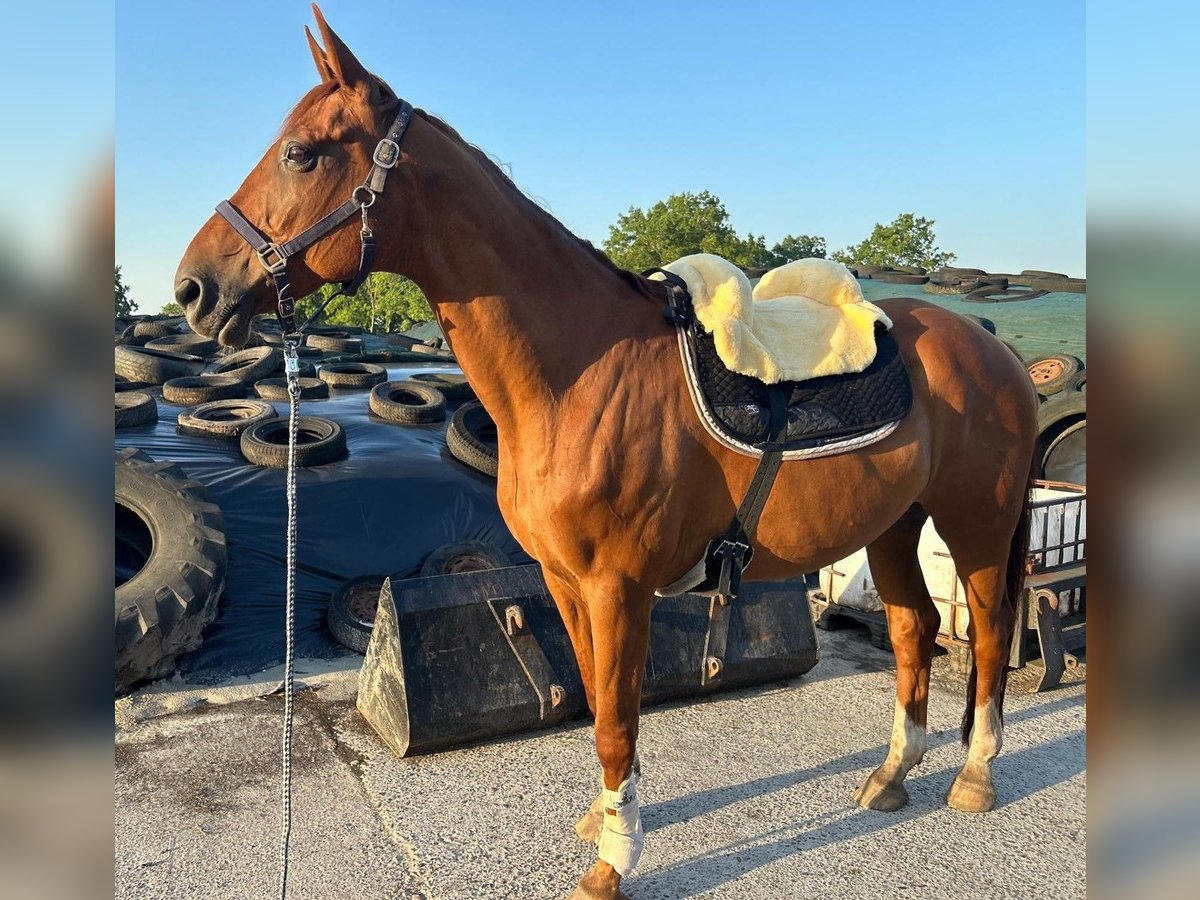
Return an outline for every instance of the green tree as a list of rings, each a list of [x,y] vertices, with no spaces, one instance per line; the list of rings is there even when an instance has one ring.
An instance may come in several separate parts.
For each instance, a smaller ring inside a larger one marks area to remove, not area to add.
[[[119,317],[129,316],[133,311],[135,305],[129,295],[129,287],[122,282],[121,269],[119,265],[115,267],[115,315]]]
[[[912,213],[902,213],[888,225],[877,223],[870,236],[858,244],[834,253],[833,258],[847,265],[863,264],[876,265],[901,265],[920,266],[932,271],[956,260],[956,253],[941,250],[935,245],[934,220],[916,216]]]
[[[185,314],[181,306],[177,302],[171,301],[163,305],[160,313],[165,316],[181,316]]]
[[[826,242],[824,237],[812,235],[787,235],[773,246],[767,253],[767,257],[760,265],[772,267],[777,267],[802,258],[826,258]]]
[[[645,210],[632,207],[611,228],[603,247],[616,265],[636,271],[668,263],[683,256],[702,252],[720,255],[741,266],[755,266],[768,253],[764,238],[750,234],[743,238],[739,237],[729,222],[729,215],[722,202],[709,191],[675,194]]]
[[[403,331],[418,323],[432,320],[433,313],[424,295],[416,284],[402,276],[389,273],[378,272],[371,274],[354,295],[339,297],[330,304],[323,315],[323,321],[333,324],[353,324],[375,332]],[[297,305],[298,320],[302,321],[313,313],[320,304],[337,290],[336,285],[325,285],[317,291],[299,301]]]

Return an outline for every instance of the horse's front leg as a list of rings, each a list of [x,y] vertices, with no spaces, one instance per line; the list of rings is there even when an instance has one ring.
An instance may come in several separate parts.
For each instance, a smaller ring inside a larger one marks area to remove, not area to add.
[[[598,861],[581,879],[571,898],[624,898],[620,887],[621,878],[633,871],[644,847],[635,766],[641,691],[649,644],[651,592],[627,579],[605,579],[580,586],[590,614],[595,677],[596,750],[602,769],[600,808],[601,823],[597,837]]]

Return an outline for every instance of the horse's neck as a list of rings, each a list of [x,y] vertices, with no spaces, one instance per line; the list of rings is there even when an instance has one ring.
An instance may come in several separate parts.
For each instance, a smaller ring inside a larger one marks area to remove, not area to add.
[[[523,437],[535,442],[555,429],[555,413],[564,395],[578,385],[582,373],[604,358],[619,343],[664,329],[660,309],[563,230],[513,194],[513,189],[485,177],[481,183],[455,178],[424,206],[428,219],[419,223],[420,234],[403,238],[405,258],[401,267],[425,292],[466,376],[509,445]]]

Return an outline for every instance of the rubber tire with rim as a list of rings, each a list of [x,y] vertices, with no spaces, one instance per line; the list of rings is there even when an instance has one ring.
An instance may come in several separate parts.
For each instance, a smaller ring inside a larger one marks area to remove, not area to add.
[[[338,334],[309,334],[306,339],[306,346],[326,352],[351,353],[360,353],[363,349],[363,342],[361,338],[348,336],[343,332]]]
[[[237,378],[224,375],[206,375],[172,379],[162,386],[164,400],[174,404],[190,406],[217,400],[244,398],[247,386]]]
[[[445,545],[436,549],[424,560],[420,572],[420,577],[425,577],[508,567],[512,565],[510,557],[505,553],[492,545],[479,541],[462,541]]]
[[[270,347],[255,347],[241,350],[217,359],[205,369],[204,375],[226,375],[237,379],[248,386],[269,375],[282,365],[282,350]]]
[[[343,389],[359,389],[370,388],[387,380],[387,371],[385,367],[372,363],[346,362],[324,364],[318,371],[318,377],[331,387]]]
[[[489,440],[495,433],[495,425],[485,408],[477,401],[469,401],[458,408],[452,417],[446,435],[446,443],[451,454],[462,463],[484,474],[495,478],[498,474],[498,451]]]
[[[366,654],[373,628],[378,595],[387,576],[379,575],[366,575],[349,579],[341,584],[331,596],[326,619],[330,632],[340,644],[360,654]],[[370,593],[374,594],[375,603],[371,603],[368,598]]]
[[[271,404],[260,400],[246,399],[212,401],[181,412],[177,419],[177,429],[184,433],[225,438],[238,438],[245,429],[262,421],[277,418],[276,410]]]
[[[418,373],[411,376],[410,380],[415,381],[437,388],[447,400],[466,400],[475,398],[475,393],[465,376],[457,374],[435,373]]]
[[[141,392],[115,392],[115,428],[120,429],[156,422],[158,418],[157,405],[153,397],[149,394]]]
[[[380,383],[371,390],[368,404],[372,413],[388,421],[403,424],[428,424],[444,421],[446,412],[446,398],[437,388],[411,380]]]
[[[296,466],[301,467],[313,467],[333,462],[344,457],[348,451],[345,433],[340,424],[323,417],[302,415],[297,418],[298,438],[296,448]],[[245,429],[240,436],[240,447],[243,457],[252,464],[272,468],[286,468],[288,461],[288,445],[289,423],[286,418],[274,418],[257,423]]]
[[[1043,396],[1048,397],[1059,393],[1068,388],[1084,368],[1083,362],[1077,356],[1066,354],[1048,354],[1028,361],[1026,367],[1038,393]],[[1042,373],[1035,375],[1035,367],[1042,369]]]
[[[174,670],[176,657],[199,646],[202,632],[215,616],[227,569],[227,552],[223,516],[201,484],[191,480],[173,463],[156,461],[132,447],[117,455],[115,487],[118,574],[145,558],[144,564],[115,589],[116,660],[115,687],[119,694],[143,680],[159,677]]]
[[[116,345],[114,349],[115,359],[115,373],[120,375],[131,381],[160,385],[171,379],[198,375],[204,368],[204,359],[194,355]]]
[[[274,377],[259,380],[255,383],[254,388],[256,395],[265,400],[286,402],[290,400],[286,377]],[[318,378],[308,377],[298,377],[298,383],[300,390],[299,399],[325,399],[329,397],[329,386]]]

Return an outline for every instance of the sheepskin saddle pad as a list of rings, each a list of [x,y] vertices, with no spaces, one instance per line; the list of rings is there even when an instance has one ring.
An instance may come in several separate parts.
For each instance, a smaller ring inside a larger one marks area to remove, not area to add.
[[[669,316],[678,326],[679,344],[695,408],[711,434],[726,446],[748,455],[759,456],[771,430],[771,394],[786,398],[786,428],[777,443],[784,444],[784,458],[826,456],[868,445],[889,435],[912,407],[912,387],[885,313],[864,300],[856,280],[843,265],[824,259],[802,259],[767,272],[752,291],[744,272],[724,259],[707,253],[683,257],[650,277],[675,282]]]

